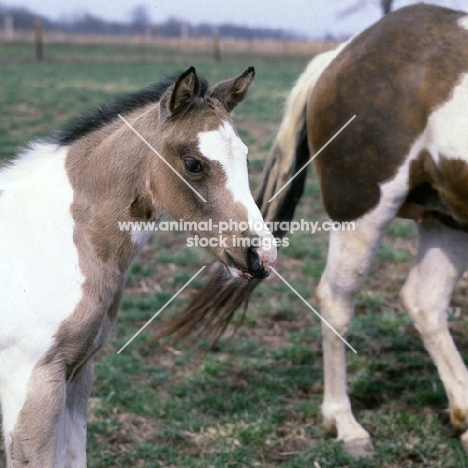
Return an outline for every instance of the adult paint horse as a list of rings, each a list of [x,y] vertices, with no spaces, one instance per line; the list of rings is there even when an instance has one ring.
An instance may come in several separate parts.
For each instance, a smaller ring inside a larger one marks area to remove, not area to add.
[[[164,212],[188,222],[235,220],[238,224],[263,219],[249,191],[247,169],[247,150],[234,129],[229,113],[244,97],[254,77],[254,69],[250,68],[236,78],[220,83],[212,88],[191,68],[176,79],[161,83],[127,97],[69,124],[64,130],[47,141],[36,143],[15,162],[0,173],[0,205],[2,260],[0,275],[0,396],[8,467],[82,468],[86,466],[86,409],[93,378],[93,356],[106,339],[116,319],[127,270],[132,260],[149,236],[147,232],[128,232],[119,230],[119,222],[157,220]],[[271,234],[246,230],[243,237],[265,240],[258,249],[236,247],[233,242],[234,233],[226,232],[226,247],[211,247],[213,254],[228,267],[233,276],[265,277],[276,257],[276,247],[262,248],[263,243],[272,246]],[[132,126],[159,154],[150,149],[133,131]],[[216,233],[199,232],[203,237]]]
[[[468,69],[468,14],[434,6],[418,5],[402,9],[386,17],[336,50],[316,57],[301,76],[290,94],[283,119],[265,171],[263,184],[256,200],[266,221],[290,220],[303,190],[305,170],[269,204],[271,198],[354,114],[358,117],[314,161],[325,208],[331,219],[339,221],[355,221],[356,232],[331,232],[327,263],[316,293],[323,317],[343,336],[347,333],[352,319],[355,299],[365,280],[377,246],[391,221],[398,216],[419,219],[419,248],[400,296],[436,366],[448,396],[452,424],[465,431],[468,421],[468,372],[451,338],[447,324],[447,312],[452,289],[468,265]],[[322,324],[324,364],[324,396],[322,411],[325,426],[335,429],[346,450],[358,456],[372,452],[369,433],[354,419],[346,386],[345,344],[327,326]],[[212,278],[190,306],[171,322],[165,324],[161,334],[180,337],[196,331],[222,333],[237,307],[246,300],[259,281],[250,282],[245,288],[218,285],[215,271]],[[468,448],[467,430],[461,437],[464,447]]]

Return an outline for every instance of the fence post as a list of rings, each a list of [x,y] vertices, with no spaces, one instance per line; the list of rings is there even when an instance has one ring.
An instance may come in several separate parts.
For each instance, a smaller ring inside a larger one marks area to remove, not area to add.
[[[14,41],[14,26],[13,17],[10,13],[5,15],[4,28],[5,42],[10,43]]]
[[[146,63],[147,55],[147,45],[149,33],[148,28],[148,26],[143,26],[137,30],[137,41],[139,42],[142,61]]]
[[[213,46],[214,60],[219,63],[221,61],[220,44],[219,31],[219,27],[215,27],[213,30]]]
[[[37,18],[34,22],[35,34],[35,42],[36,60],[39,62],[43,61],[43,37],[42,20]]]
[[[180,48],[181,52],[190,52],[189,48],[190,44],[189,37],[189,23],[181,23],[180,28]]]

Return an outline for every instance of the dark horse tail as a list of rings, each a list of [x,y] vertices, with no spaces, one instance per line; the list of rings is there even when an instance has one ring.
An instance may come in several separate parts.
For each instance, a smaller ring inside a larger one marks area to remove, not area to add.
[[[306,117],[306,109],[308,94],[318,78],[325,65],[329,63],[332,53],[329,52],[318,56],[311,61],[293,88],[287,100],[284,115],[273,147],[271,151],[264,170],[262,184],[255,200],[266,222],[291,221],[298,203],[304,191],[307,170],[303,170],[293,181],[276,196],[277,192],[308,162],[310,156],[307,138]],[[194,337],[209,334],[214,336],[214,345],[225,331],[235,312],[240,306],[244,306],[243,312],[245,316],[249,297],[261,280],[252,280],[240,286],[238,280],[225,281],[226,275],[223,265],[216,263],[210,267],[210,276],[207,284],[195,294],[190,304],[172,319],[161,323],[155,340],[172,335],[171,343],[190,335]],[[273,233],[275,237],[283,237],[285,232],[277,228]]]

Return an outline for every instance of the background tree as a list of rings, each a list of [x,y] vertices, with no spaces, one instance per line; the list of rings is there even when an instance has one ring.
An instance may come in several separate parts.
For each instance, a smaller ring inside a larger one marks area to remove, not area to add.
[[[344,17],[358,12],[369,5],[374,5],[379,4],[383,15],[385,15],[391,12],[394,4],[394,0],[356,0],[349,5],[349,6],[344,9],[340,11],[339,16]]]
[[[391,12],[393,5],[393,0],[380,0],[381,7],[383,14],[384,15],[385,15]]]
[[[395,5],[395,0],[353,0],[349,5],[339,12],[339,17],[345,17],[349,15],[354,14],[359,12],[370,5],[375,6],[379,5],[383,16],[389,13],[394,9]],[[466,9],[461,7],[461,0],[441,0],[432,3],[451,8],[458,9]],[[414,0],[413,4],[414,3],[418,3],[418,0]]]
[[[133,8],[131,15],[131,23],[135,30],[139,32],[145,32],[150,24],[150,18],[147,7],[144,5],[138,5]]]

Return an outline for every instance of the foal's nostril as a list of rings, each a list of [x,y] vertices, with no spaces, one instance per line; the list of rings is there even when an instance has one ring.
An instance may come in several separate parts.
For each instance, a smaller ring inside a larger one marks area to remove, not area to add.
[[[250,246],[246,249],[245,253],[245,257],[249,273],[254,274],[252,275],[256,276],[262,273],[263,269],[263,268],[260,263],[260,262],[256,248]]]

